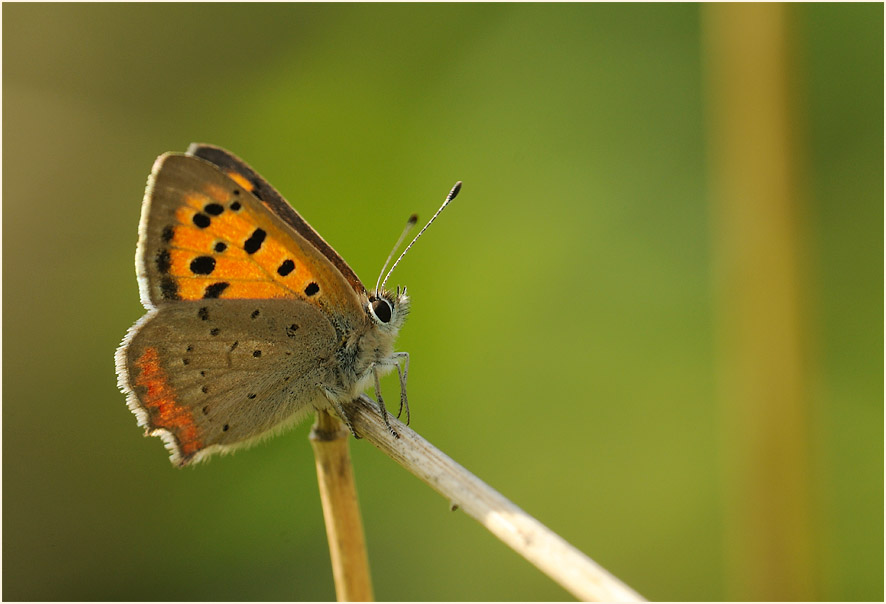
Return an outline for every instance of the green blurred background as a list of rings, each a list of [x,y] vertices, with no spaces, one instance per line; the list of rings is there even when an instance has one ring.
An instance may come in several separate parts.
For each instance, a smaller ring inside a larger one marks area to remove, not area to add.
[[[144,439],[115,384],[113,353],[129,325],[141,315],[133,264],[141,197],[154,157],[197,141],[226,146],[268,178],[368,283],[372,281],[408,214],[428,217],[457,178],[465,182],[461,195],[398,269],[392,283],[408,284],[414,309],[397,345],[411,353],[410,394],[414,429],[645,596],[666,601],[760,598],[736,568],[728,538],[736,490],[724,450],[730,440],[718,389],[717,237],[711,212],[704,10],[700,5],[3,4],[3,599],[10,600],[328,600],[334,593],[307,424],[246,451],[186,471],[173,468],[159,439]],[[808,368],[808,498],[812,585],[794,593],[802,599],[883,600],[883,5],[792,5],[788,17],[795,52],[796,122],[804,169],[808,287],[803,292]],[[379,600],[561,600],[571,596],[366,442],[351,443],[376,593]]]

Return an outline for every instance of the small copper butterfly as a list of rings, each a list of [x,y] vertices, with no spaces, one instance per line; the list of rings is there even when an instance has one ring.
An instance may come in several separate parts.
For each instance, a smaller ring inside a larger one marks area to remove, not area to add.
[[[378,377],[396,368],[401,380],[401,411],[405,402],[409,354],[393,351],[393,343],[409,312],[410,302],[405,290],[384,291],[384,281],[370,294],[350,267],[271,185],[233,154],[215,146],[193,143],[186,153],[165,153],[154,162],[142,206],[136,262],[141,301],[148,312],[130,328],[116,354],[117,381],[145,434],[162,437],[175,465],[187,465],[250,443],[300,421],[313,410],[331,409],[353,430],[346,407],[372,383],[380,410],[387,423],[387,415],[378,387]],[[460,189],[458,182],[426,228]]]

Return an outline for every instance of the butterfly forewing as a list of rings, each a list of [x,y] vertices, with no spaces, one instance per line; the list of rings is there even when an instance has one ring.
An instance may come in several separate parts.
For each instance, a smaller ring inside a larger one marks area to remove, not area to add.
[[[358,294],[365,294],[365,287],[347,263],[297,212],[282,196],[279,192],[248,165],[238,157],[226,150],[212,145],[194,143],[189,146],[187,153],[210,162],[225,174],[248,190],[272,212],[306,239],[329,260],[344,277]]]
[[[315,305],[329,317],[359,316],[361,304],[356,292],[342,275],[318,249],[279,217],[269,212],[249,190],[208,162],[189,155],[167,154],[158,159],[150,180],[142,219],[139,258],[143,297],[153,306],[168,302],[208,299],[299,299]],[[343,332],[353,326],[338,325]]]

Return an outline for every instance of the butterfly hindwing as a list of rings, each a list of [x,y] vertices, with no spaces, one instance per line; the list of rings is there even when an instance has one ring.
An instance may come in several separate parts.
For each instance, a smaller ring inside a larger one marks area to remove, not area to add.
[[[131,394],[129,404],[148,433],[163,437],[176,463],[184,464],[198,460],[216,451],[223,451],[252,442],[258,438],[297,421],[316,406],[324,404],[322,392],[316,385],[329,379],[327,373],[337,340],[334,329],[312,304],[296,300],[196,300],[162,305],[131,330],[117,363],[125,364],[128,383],[123,384]]]

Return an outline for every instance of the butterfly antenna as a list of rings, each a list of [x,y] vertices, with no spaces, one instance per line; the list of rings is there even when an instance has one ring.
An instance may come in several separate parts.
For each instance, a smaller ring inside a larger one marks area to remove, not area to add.
[[[379,286],[383,275],[395,253],[407,235],[415,225],[418,219],[418,214],[412,214],[408,220],[402,232],[397,241],[391,250],[379,274],[375,289],[375,294],[379,295]]]
[[[383,288],[389,277],[399,263],[409,250],[434,221],[448,205],[458,194],[462,185],[462,181],[458,181],[453,187],[440,207],[427,223],[403,251],[388,271],[381,283],[381,288]],[[376,292],[380,291],[377,285]]]

